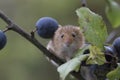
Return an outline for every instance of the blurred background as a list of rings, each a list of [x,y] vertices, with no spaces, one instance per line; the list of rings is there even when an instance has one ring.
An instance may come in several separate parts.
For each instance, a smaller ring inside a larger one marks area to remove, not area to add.
[[[0,52],[0,80],[59,80],[59,76],[57,72],[56,67],[52,65],[49,61],[47,61],[45,57],[39,49],[38,49],[28,41],[16,33],[12,31],[8,31],[7,33],[6,31],[7,39],[7,44],[4,49],[3,48]],[[76,9],[81,7],[81,3],[80,0],[0,0],[0,10],[4,11],[4,13],[8,15],[15,23],[22,27],[25,31],[30,32],[35,28],[35,24],[38,19],[42,17],[47,16],[55,18],[59,23],[59,24],[64,25],[70,24],[73,25],[78,25],[78,20],[77,16],[75,12]],[[103,16],[103,19],[107,22],[105,14],[105,5],[106,5],[104,0],[88,0],[87,3],[88,4],[87,6],[93,11]],[[36,37],[45,47],[49,40],[44,39],[40,38],[36,33]],[[0,18],[0,29],[4,30],[6,26],[6,25]],[[108,27],[108,34],[111,30],[112,32],[112,28],[109,25]],[[119,0],[116,0],[119,4],[120,2]]]

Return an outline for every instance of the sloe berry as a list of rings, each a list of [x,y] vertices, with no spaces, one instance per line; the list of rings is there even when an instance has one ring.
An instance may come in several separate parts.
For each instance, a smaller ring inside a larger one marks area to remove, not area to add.
[[[6,44],[7,40],[6,36],[3,31],[0,30],[0,49],[1,51],[2,47],[3,49]]]
[[[52,38],[53,36],[55,31],[57,30],[58,26],[58,22],[54,19],[50,17],[44,17],[40,18],[36,23],[36,26],[38,35],[42,37],[43,38]]]
[[[120,37],[119,37],[114,40],[112,45],[117,54],[117,55],[120,59]]]

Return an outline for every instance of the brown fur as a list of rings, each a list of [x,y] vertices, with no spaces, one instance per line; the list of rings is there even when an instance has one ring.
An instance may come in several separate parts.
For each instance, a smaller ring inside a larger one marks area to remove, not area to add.
[[[64,60],[68,60],[67,61],[71,59],[74,55],[74,54],[77,50],[83,46],[84,42],[84,38],[82,32],[81,32],[79,27],[68,25],[67,26],[61,27],[59,27],[55,33],[53,38],[49,43],[47,47],[48,49],[49,50],[55,54],[55,55]]]

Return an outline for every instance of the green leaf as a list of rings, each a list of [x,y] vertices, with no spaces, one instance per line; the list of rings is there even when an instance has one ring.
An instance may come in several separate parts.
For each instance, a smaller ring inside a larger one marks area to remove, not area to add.
[[[105,63],[106,62],[105,57],[103,52],[101,52],[101,51],[98,47],[94,46],[91,46],[90,49],[90,55],[87,60],[86,63],[89,64],[96,64],[101,65]]]
[[[80,48],[77,52],[76,50],[75,57],[82,55],[84,55],[82,54],[86,51],[84,50],[88,50],[90,46],[91,45],[85,45],[81,50]]]
[[[120,26],[120,8],[119,3],[118,5],[115,1],[111,0],[106,0],[107,5],[106,8],[106,13],[107,17],[114,28],[116,28]]]
[[[111,71],[107,74],[107,78],[110,80],[119,80],[120,78],[120,63],[118,63],[118,67],[115,69]]]
[[[67,76],[71,71],[75,71],[79,69],[80,67],[81,62],[87,58],[88,56],[88,54],[84,54],[86,55],[81,55],[72,59],[59,67],[58,67],[57,71],[59,72],[61,80],[65,80],[65,79]]]
[[[94,45],[100,48],[101,49],[103,49],[103,45],[107,37],[107,31],[106,26],[103,21],[102,17],[100,15],[96,14],[88,9],[89,8],[83,7],[81,8],[76,10],[76,12],[79,18],[79,24],[81,28],[85,30],[84,34],[87,41],[93,45]]]

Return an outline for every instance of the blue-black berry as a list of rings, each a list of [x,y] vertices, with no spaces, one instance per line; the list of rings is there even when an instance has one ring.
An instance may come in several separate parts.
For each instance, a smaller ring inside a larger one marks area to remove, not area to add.
[[[58,22],[54,19],[50,17],[43,17],[39,19],[36,24],[37,31],[38,35],[42,37],[43,38],[52,38],[55,32],[58,28]]]
[[[6,36],[3,31],[0,30],[0,49],[1,51],[2,47],[3,49],[6,44],[7,40]]]
[[[120,37],[116,38],[113,42],[113,44],[112,44],[114,49],[115,49],[116,52],[118,57],[120,58]]]
[[[115,50],[114,50],[113,46],[104,46],[105,48],[105,53],[109,53],[113,55],[115,54]]]
[[[111,62],[114,58],[112,57],[117,55],[114,53],[116,53],[113,47],[114,46],[104,46],[105,48],[105,57],[108,62]]]

